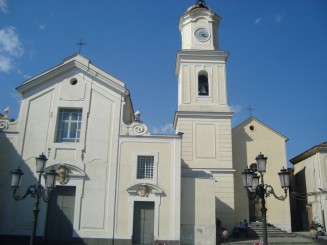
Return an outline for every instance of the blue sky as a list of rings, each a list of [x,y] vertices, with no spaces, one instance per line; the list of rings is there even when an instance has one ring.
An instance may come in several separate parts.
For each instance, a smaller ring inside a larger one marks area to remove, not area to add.
[[[91,60],[93,64],[126,83],[132,97],[134,109],[141,111],[143,120],[154,133],[170,133],[174,114],[177,108],[177,79],[174,73],[176,53],[182,47],[178,27],[179,18],[196,0],[164,0],[160,1],[146,0],[123,0],[115,1],[93,0],[0,0],[0,113],[8,106],[11,108],[11,117],[17,118],[19,107],[19,97],[14,89],[24,81],[62,62],[63,59],[77,52],[79,47],[75,45],[82,38],[86,44],[82,49],[82,54]],[[327,0],[207,0],[206,4],[222,17],[219,29],[220,37],[220,49],[230,52],[227,68],[228,102],[234,111],[233,126],[238,125],[249,117],[248,105],[253,107],[252,115],[288,138],[287,147],[287,158],[292,158],[315,145],[327,141],[327,95]]]

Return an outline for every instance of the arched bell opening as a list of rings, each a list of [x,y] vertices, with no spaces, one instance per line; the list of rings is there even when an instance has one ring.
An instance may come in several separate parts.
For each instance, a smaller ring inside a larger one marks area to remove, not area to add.
[[[209,88],[208,75],[206,71],[200,71],[198,75],[198,95],[201,96],[208,96],[209,94]]]

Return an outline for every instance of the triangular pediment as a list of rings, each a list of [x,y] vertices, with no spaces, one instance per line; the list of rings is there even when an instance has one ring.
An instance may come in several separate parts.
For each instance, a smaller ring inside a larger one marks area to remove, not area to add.
[[[288,142],[288,138],[285,136],[276,131],[262,122],[255,118],[251,116],[252,117],[250,117],[232,129],[232,131],[233,133],[242,128],[249,126],[255,122],[258,125],[266,129],[272,133],[284,139],[286,143],[287,140]]]
[[[75,74],[80,73],[89,78],[94,82],[96,82],[109,89],[119,94],[127,94],[129,93],[124,83],[98,68],[92,64],[90,60],[83,56],[79,54],[75,54],[67,58],[60,64],[26,81],[20,86],[16,88],[20,94],[24,94],[29,91],[33,89],[39,90],[36,88],[44,89],[46,83],[50,81],[55,80],[59,77],[65,78],[71,76]]]

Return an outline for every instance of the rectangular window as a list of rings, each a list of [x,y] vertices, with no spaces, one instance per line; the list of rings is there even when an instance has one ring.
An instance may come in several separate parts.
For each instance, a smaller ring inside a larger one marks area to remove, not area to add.
[[[59,112],[57,127],[56,138],[56,142],[79,142],[82,118],[82,109],[60,109]]]
[[[142,155],[137,157],[137,179],[153,179],[154,165],[154,156],[146,156]]]

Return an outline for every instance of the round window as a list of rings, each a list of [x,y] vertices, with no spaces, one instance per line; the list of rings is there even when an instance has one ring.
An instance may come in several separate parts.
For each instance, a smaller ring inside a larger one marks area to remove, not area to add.
[[[72,85],[76,85],[78,81],[77,80],[76,78],[72,78],[70,81],[71,86]]]

